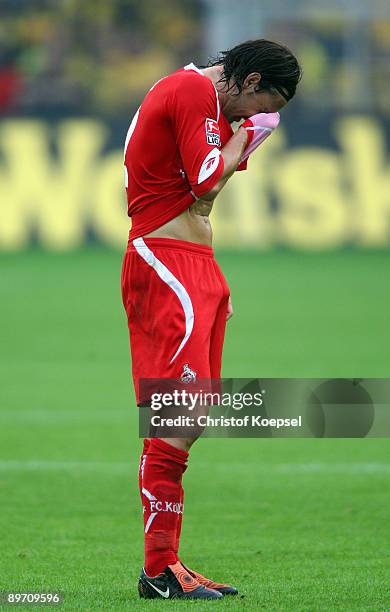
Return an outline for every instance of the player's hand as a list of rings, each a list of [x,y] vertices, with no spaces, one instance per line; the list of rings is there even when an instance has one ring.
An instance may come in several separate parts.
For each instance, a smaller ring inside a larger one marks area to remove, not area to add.
[[[265,140],[279,124],[280,116],[278,112],[274,113],[260,113],[252,116],[243,122],[240,127],[246,129],[248,134],[248,141],[241,158],[240,163],[244,162],[255,149],[265,141]]]
[[[229,320],[233,315],[234,314],[233,307],[231,299],[231,297],[229,297],[228,303],[226,316],[226,320]]]

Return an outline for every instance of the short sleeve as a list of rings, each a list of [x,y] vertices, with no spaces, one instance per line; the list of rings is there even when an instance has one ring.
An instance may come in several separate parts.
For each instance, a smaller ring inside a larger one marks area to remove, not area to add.
[[[171,105],[171,116],[174,135],[187,178],[196,197],[200,197],[211,190],[219,180],[223,172],[224,164],[220,149],[221,145],[218,122],[219,108],[216,91],[211,81],[206,77],[191,71],[181,77],[174,90]]]

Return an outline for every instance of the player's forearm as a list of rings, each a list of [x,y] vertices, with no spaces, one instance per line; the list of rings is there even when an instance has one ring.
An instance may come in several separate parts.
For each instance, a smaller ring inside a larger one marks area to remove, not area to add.
[[[224,161],[224,170],[220,180],[228,179],[233,174],[237,167],[247,144],[248,136],[247,130],[243,128],[239,128],[223,148],[221,153]]]
[[[224,169],[221,177],[214,187],[206,194],[202,195],[202,199],[208,201],[214,200],[229,179],[235,171],[241,159],[244,150],[247,144],[248,135],[247,130],[243,128],[239,128],[223,148],[221,152],[224,163]]]

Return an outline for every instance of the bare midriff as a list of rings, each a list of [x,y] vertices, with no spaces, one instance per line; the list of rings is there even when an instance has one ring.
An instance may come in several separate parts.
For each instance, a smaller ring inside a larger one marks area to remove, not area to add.
[[[148,237],[168,238],[192,242],[208,246],[212,245],[212,230],[209,218],[212,208],[213,202],[199,199],[188,209],[173,219],[169,221],[157,229],[143,236]]]

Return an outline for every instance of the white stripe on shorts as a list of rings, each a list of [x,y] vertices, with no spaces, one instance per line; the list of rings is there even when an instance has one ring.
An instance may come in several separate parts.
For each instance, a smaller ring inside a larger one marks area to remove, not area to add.
[[[192,332],[194,324],[194,313],[192,303],[188,293],[182,284],[162,262],[156,258],[154,254],[144,241],[142,237],[133,240],[132,242],[139,255],[143,258],[145,262],[153,268],[161,279],[172,289],[177,296],[183,309],[185,317],[185,334],[178,348],[170,361],[172,364],[187,342]]]

